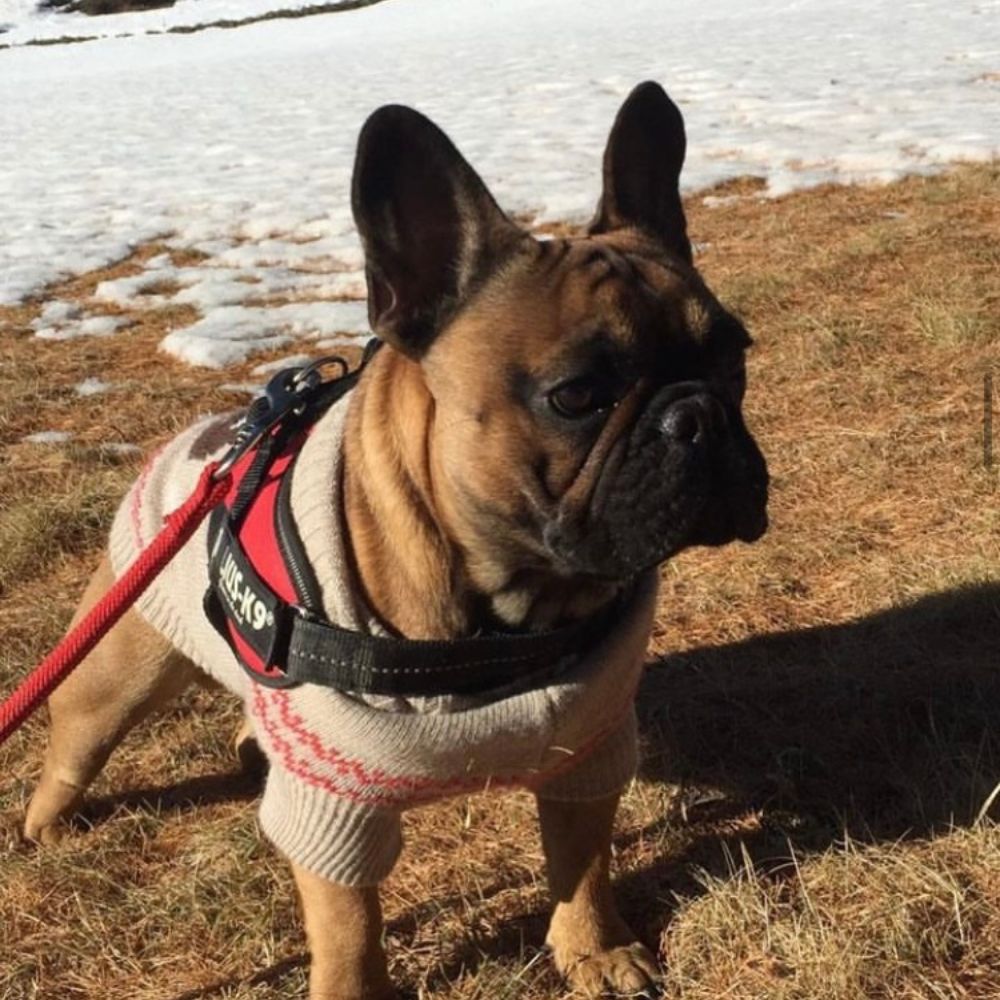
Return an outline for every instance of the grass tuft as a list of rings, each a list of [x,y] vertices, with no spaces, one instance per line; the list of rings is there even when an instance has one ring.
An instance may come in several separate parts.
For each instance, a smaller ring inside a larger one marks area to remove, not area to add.
[[[50,571],[52,563],[61,558],[87,555],[102,544],[107,535],[119,496],[130,475],[116,470],[76,475],[75,481],[65,483],[59,492],[27,496],[12,495],[9,484],[0,488],[0,538],[4,539],[0,552],[0,598],[12,587]]]

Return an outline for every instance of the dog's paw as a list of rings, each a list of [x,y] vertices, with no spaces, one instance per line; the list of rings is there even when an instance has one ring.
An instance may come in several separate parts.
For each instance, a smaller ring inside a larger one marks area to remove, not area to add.
[[[560,961],[557,954],[557,964],[572,989],[574,995],[589,998],[616,997],[655,998],[661,995],[658,985],[662,976],[654,955],[639,941],[591,954]]]
[[[71,833],[69,826],[61,820],[49,823],[42,823],[32,822],[30,816],[20,833],[20,842],[22,847],[53,847],[63,843]]]

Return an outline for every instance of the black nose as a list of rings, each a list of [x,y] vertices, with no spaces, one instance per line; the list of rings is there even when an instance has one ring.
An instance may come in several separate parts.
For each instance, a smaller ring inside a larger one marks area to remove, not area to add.
[[[660,419],[660,431],[667,437],[682,444],[699,445],[704,444],[726,427],[726,413],[717,400],[705,393],[696,393],[677,400],[668,405],[663,412]]]

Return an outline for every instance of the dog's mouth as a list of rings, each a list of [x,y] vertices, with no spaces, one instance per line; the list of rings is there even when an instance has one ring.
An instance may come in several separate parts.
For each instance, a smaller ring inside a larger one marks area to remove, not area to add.
[[[567,520],[556,518],[545,528],[543,541],[562,575],[585,575],[611,580],[624,580],[668,560],[688,548],[696,546],[718,547],[737,540],[752,544],[767,531],[766,488],[754,488],[738,500],[711,496],[707,491],[693,489],[670,495],[651,490],[626,518],[621,510],[584,530]]]
[[[726,498],[726,502],[710,505],[693,533],[687,545],[719,546],[736,540],[748,543],[755,542],[765,534],[768,526],[766,480],[747,484],[743,495],[737,498]]]

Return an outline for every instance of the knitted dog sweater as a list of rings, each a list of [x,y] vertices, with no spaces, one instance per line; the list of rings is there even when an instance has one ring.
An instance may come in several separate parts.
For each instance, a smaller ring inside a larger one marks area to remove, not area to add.
[[[559,800],[594,800],[619,791],[635,772],[636,732],[633,705],[655,601],[655,572],[644,576],[611,632],[550,686],[488,696],[409,699],[354,695],[310,684],[286,689],[272,689],[253,682],[206,618],[201,603],[208,584],[206,521],[139,601],[136,611],[193,662],[242,699],[269,768],[259,814],[262,831],[290,860],[342,885],[370,885],[381,881],[392,868],[402,847],[400,816],[407,807],[485,788],[520,786]],[[322,417],[307,440],[293,471],[291,506],[302,541],[321,588],[326,616],[340,626],[363,631],[384,632],[355,592],[342,539],[341,480],[343,431],[350,393]],[[232,416],[205,419],[167,444],[148,463],[116,514],[109,543],[113,568],[119,576],[161,526],[163,517],[187,499],[204,464],[224,451]]]

